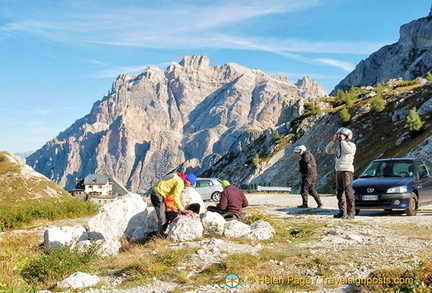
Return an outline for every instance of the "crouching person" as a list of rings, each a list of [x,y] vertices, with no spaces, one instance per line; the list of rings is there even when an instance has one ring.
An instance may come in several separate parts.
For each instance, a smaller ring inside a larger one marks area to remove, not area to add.
[[[228,180],[223,180],[222,185],[223,189],[219,203],[215,206],[209,206],[206,211],[216,212],[220,213],[226,220],[238,219],[242,219],[244,216],[241,209],[248,206],[248,201],[246,197],[243,192],[239,189],[231,185]]]
[[[182,202],[182,193],[185,186],[192,186],[196,181],[196,176],[192,174],[185,175],[181,173],[173,173],[164,177],[163,179],[158,181],[153,187],[153,192],[151,195],[151,201],[156,211],[158,219],[158,235],[162,237],[166,236],[166,230],[169,223],[180,213],[189,214],[187,213],[199,212],[199,204],[198,207],[198,212],[195,205],[185,206]]]

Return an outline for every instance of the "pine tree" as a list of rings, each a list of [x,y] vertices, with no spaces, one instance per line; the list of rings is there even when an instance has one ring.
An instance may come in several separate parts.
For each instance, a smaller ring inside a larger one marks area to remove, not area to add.
[[[382,94],[377,94],[372,100],[371,107],[374,112],[382,112],[385,108],[385,104],[386,104],[384,100],[381,95]]]
[[[261,163],[261,159],[258,154],[255,154],[253,161],[253,165],[256,166],[257,166]]]
[[[345,123],[350,121],[351,117],[351,116],[347,108],[343,108],[340,112],[340,117],[342,122]]]
[[[409,131],[414,132],[416,132],[421,130],[424,123],[425,122],[421,121],[419,114],[418,115],[416,107],[413,107],[410,111],[408,116],[406,120],[405,127],[407,127]]]
[[[432,84],[432,75],[430,71],[427,75],[426,80],[427,78],[428,82],[431,82]]]

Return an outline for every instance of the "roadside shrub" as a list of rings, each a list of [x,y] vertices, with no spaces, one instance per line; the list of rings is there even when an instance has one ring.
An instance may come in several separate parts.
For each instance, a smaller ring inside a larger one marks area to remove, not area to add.
[[[416,108],[417,107],[413,107],[410,111],[408,116],[406,120],[405,127],[407,127],[410,132],[417,132],[421,130],[423,126],[424,122],[422,121],[421,120]]]
[[[80,250],[77,246],[73,248],[69,245],[61,246],[52,250],[49,254],[41,253],[37,255],[34,259],[30,261],[28,265],[23,268],[22,273],[23,277],[29,284],[39,286],[37,285],[51,286],[73,273],[79,271],[86,272],[86,265],[97,260],[99,257],[97,252],[99,245],[94,244],[84,250]]]
[[[337,94],[335,100],[335,106],[337,106],[345,104],[349,104],[351,99],[346,91],[337,90]]]
[[[77,218],[96,214],[100,208],[92,202],[72,197],[63,197],[61,198],[52,198],[40,200],[30,200],[18,202],[11,204],[0,205],[0,231],[4,231],[12,229],[19,229],[33,221],[43,219],[52,221],[56,220],[72,218]]]
[[[428,73],[426,78],[428,82],[432,83],[432,73],[428,72],[430,73]]]
[[[371,103],[371,107],[372,111],[377,112],[382,112],[385,108],[386,103],[385,102],[381,94],[378,94],[374,97],[373,98]]]
[[[6,159],[5,156],[1,155],[0,155],[0,162],[6,161],[4,160]]]

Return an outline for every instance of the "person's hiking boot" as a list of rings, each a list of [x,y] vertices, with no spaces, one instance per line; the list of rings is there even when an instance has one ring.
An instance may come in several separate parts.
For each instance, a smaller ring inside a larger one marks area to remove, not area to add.
[[[318,203],[317,208],[320,208],[324,205],[321,203],[322,202]]]
[[[308,205],[307,204],[303,204],[296,207],[300,208],[308,208]]]
[[[356,217],[353,215],[345,215],[341,218],[346,219],[353,219]]]
[[[347,215],[341,214],[343,213],[339,213],[335,215],[334,214],[333,218],[343,218]]]

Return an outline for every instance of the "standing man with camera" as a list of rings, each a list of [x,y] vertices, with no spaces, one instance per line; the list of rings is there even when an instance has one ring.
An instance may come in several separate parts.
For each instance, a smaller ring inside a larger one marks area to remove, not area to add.
[[[336,154],[336,161],[335,165],[336,173],[336,184],[339,213],[333,216],[335,218],[354,219],[355,215],[355,202],[353,186],[353,181],[354,165],[353,167],[354,156],[356,152],[356,145],[351,141],[353,134],[349,128],[342,127],[333,135],[332,139],[326,147],[325,150],[327,154]]]
[[[302,201],[302,205],[298,206],[298,208],[308,208],[308,196],[311,195],[315,200],[317,204],[317,208],[321,208],[322,204],[320,196],[316,190],[315,185],[317,178],[316,160],[312,153],[311,153],[306,150],[306,146],[302,145],[295,147],[294,153],[298,154],[301,158],[299,162],[299,170],[301,174],[302,180],[301,191]]]

